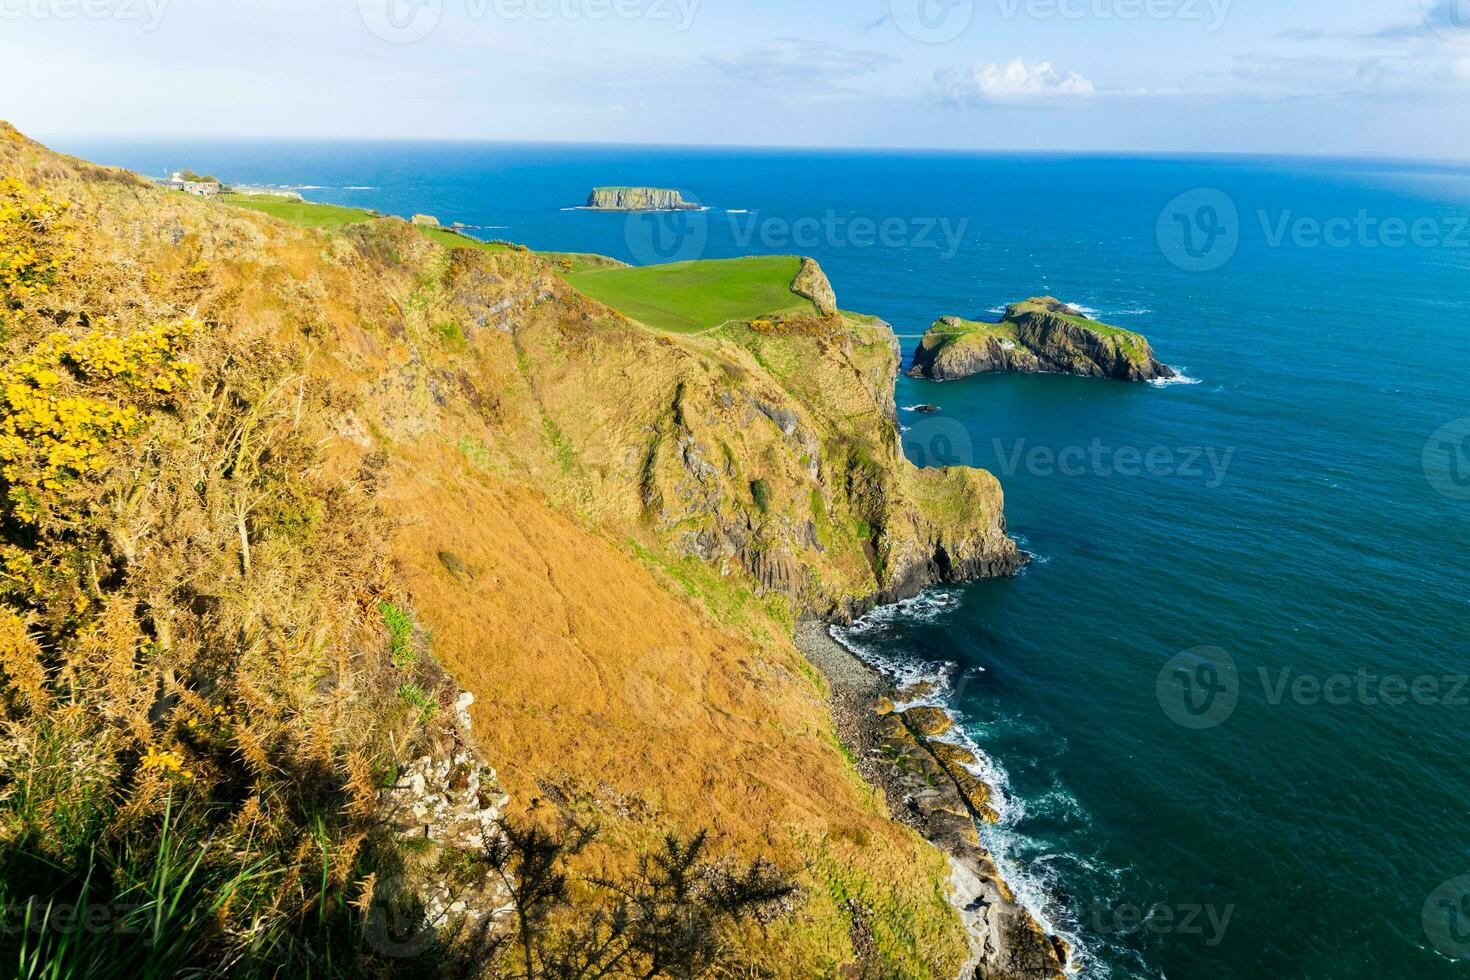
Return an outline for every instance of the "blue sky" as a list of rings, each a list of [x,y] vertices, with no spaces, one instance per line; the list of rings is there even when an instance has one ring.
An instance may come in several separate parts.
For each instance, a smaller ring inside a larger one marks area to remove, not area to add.
[[[442,0],[0,0],[0,114],[41,139],[80,136],[294,136],[493,139],[776,145],[1322,153],[1470,158],[1470,0]]]

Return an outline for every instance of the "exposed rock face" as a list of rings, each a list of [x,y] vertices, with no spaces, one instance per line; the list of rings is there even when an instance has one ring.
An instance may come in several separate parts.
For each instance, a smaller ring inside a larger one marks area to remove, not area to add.
[[[685,201],[678,190],[646,187],[602,187],[593,189],[585,206],[591,209],[627,211],[666,210],[683,210],[698,209],[699,205]]]
[[[378,793],[378,815],[404,839],[419,840],[438,857],[433,863],[423,862],[427,870],[410,881],[384,882],[380,895],[387,902],[399,897],[393,891],[407,889],[414,893],[423,910],[423,921],[412,925],[428,931],[424,937],[459,918],[474,922],[505,910],[509,898],[500,879],[473,863],[485,853],[486,835],[498,834],[496,823],[510,800],[471,737],[471,719],[468,709],[475,699],[464,691],[455,705],[456,724],[448,741],[403,766],[395,782]],[[438,869],[466,865],[477,868],[474,875],[439,873]],[[374,913],[385,914],[387,909],[375,908]]]
[[[791,287],[792,292],[811,300],[816,306],[821,316],[831,316],[837,313],[837,302],[834,291],[827,277],[817,262],[810,258],[803,258],[801,267]]]
[[[419,213],[412,216],[411,223],[416,226],[429,227],[440,227],[440,221],[433,215]]]
[[[724,328],[719,342],[741,376],[733,385],[725,368],[710,370],[688,360],[679,366],[683,382],[665,383],[666,409],[647,433],[640,482],[645,521],[676,538],[682,550],[725,571],[741,567],[760,593],[785,594],[797,611],[845,621],[879,604],[913,596],[931,584],[1013,574],[1024,562],[1005,530],[1001,488],[991,473],[972,469],[917,469],[904,457],[891,396],[900,358],[891,330],[882,321],[833,317],[787,321],[759,330],[739,324]],[[752,502],[749,486],[757,477],[769,493],[764,508]]]
[[[910,375],[935,380],[954,380],[982,373],[1062,373],[1131,381],[1149,381],[1174,377],[1176,372],[1157,360],[1147,340],[1138,334],[1088,319],[1052,297],[1042,297],[1009,306],[1000,324],[985,324],[954,317],[942,317],[929,329],[915,353]]]

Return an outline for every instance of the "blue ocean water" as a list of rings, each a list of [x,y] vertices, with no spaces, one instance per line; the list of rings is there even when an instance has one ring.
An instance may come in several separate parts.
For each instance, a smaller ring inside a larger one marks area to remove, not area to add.
[[[1197,382],[1157,388],[1061,377],[989,377],[943,385],[901,378],[898,404],[935,403],[940,415],[902,414],[910,456],[926,465],[965,463],[993,469],[1005,485],[1011,530],[1037,558],[1021,577],[947,590],[875,617],[848,638],[871,656],[919,670],[943,668],[967,731],[989,757],[1006,819],[986,835],[1029,902],[1073,940],[1085,975],[1123,977],[1447,977],[1464,975],[1470,942],[1470,698],[1470,444],[1470,167],[1381,161],[717,150],[466,144],[75,144],[60,149],[155,174],[187,165],[233,181],[301,186],[307,198],[407,214],[423,211],[538,248],[602,252],[635,262],[801,251],[822,261],[844,306],[888,319],[908,351],[939,314],[993,318],[1004,304],[1045,292],[1149,336],[1161,358]],[[574,210],[594,184],[677,186],[711,209],[695,215],[631,217]]]

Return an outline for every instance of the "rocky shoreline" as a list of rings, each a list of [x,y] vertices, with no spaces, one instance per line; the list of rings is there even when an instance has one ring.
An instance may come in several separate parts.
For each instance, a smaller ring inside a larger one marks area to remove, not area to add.
[[[946,854],[951,863],[951,900],[959,911],[971,938],[971,957],[961,971],[960,980],[992,980],[1019,976],[1059,978],[1065,975],[1068,950],[1063,939],[1047,935],[1035,918],[1018,902],[979,840],[975,821],[994,821],[995,815],[988,805],[989,788],[965,768],[974,758],[962,747],[934,739],[953,724],[946,713],[936,708],[895,709],[900,694],[888,680],[832,637],[828,623],[810,618],[799,623],[793,635],[796,645],[829,682],[833,719],[840,738],[856,758],[858,770],[867,781],[882,790],[893,818],[911,827]]]

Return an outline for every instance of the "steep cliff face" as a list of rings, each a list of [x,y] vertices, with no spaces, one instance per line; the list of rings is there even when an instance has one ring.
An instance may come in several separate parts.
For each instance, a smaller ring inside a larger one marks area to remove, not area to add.
[[[601,187],[593,189],[585,206],[592,209],[628,211],[661,210],[682,210],[697,209],[699,205],[685,201],[678,190],[646,187]]]
[[[983,471],[914,469],[901,453],[891,390],[900,355],[892,332],[876,319],[840,314],[736,323],[696,336],[664,334],[625,319],[574,291],[543,258],[520,251],[447,250],[404,222],[386,218],[333,233],[303,229],[221,203],[164,194],[129,176],[51,154],[8,131],[4,173],[74,201],[81,268],[75,292],[35,305],[46,329],[81,334],[104,296],[120,315],[196,316],[222,363],[281,367],[249,390],[200,389],[200,404],[241,412],[229,460],[182,481],[169,455],[153,455],[143,502],[166,487],[221,500],[199,522],[165,527],[188,555],[207,539],[208,589],[189,606],[207,621],[237,589],[254,617],[265,616],[256,595],[335,589],[347,638],[381,629],[377,595],[391,595],[411,614],[424,665],[435,659],[447,669],[442,717],[461,688],[473,694],[474,734],[497,775],[489,803],[463,786],[432,786],[471,760],[427,753],[404,772],[416,795],[390,802],[454,835],[481,812],[566,813],[595,820],[618,846],[657,842],[666,831],[712,830],[734,854],[767,858],[797,878],[802,899],[785,919],[730,937],[754,969],[773,975],[953,976],[969,955],[963,925],[944,897],[950,869],[943,855],[891,816],[836,743],[824,685],[789,640],[793,619],[804,610],[839,619],[934,582],[1014,571],[1019,557],[1004,531],[1000,486]],[[340,713],[358,651],[304,605],[283,620],[219,638],[220,663],[235,664],[244,635],[255,658],[277,664],[277,642],[302,660],[282,709]],[[236,469],[246,446],[259,444],[261,418],[320,453],[308,463],[267,453],[262,472],[303,468],[315,497],[255,493]],[[438,688],[390,663],[377,645],[386,696],[406,727],[439,702]],[[115,546],[129,561],[163,563],[162,543],[145,534]],[[332,552],[311,545],[324,521],[364,539]],[[293,579],[270,577],[299,550],[316,563]],[[367,496],[378,519],[363,521],[338,500]],[[369,798],[381,784],[372,773],[358,778]],[[6,334],[7,358],[30,336]],[[365,901],[346,877],[342,902]],[[360,582],[357,563],[381,553]]]
[[[1042,297],[1009,306],[1000,324],[988,324],[951,317],[940,318],[928,331],[916,351],[910,375],[936,380],[954,380],[986,372],[1038,373],[1063,373],[1131,381],[1149,381],[1175,377],[1175,371],[1158,361],[1148,341],[1139,334],[1100,323],[1078,314],[1055,298]]]

